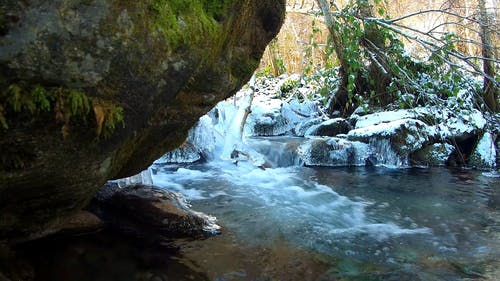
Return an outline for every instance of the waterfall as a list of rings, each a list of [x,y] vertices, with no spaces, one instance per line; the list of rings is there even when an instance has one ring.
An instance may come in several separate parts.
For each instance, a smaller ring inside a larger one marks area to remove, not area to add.
[[[402,156],[396,152],[393,148],[389,139],[379,139],[373,138],[375,139],[370,140],[370,144],[373,148],[375,152],[375,157],[377,161],[376,165],[380,165],[385,166],[390,168],[407,167],[409,166],[409,159],[408,155]]]
[[[304,138],[284,137],[280,137],[276,138],[249,138],[248,141],[249,145],[264,157],[266,162],[274,168],[278,167],[282,167],[301,166],[303,162],[298,152],[298,147],[304,142]]]

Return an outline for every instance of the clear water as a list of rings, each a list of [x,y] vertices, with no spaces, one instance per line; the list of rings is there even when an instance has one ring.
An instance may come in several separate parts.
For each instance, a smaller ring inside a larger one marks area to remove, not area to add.
[[[157,166],[153,178],[154,184],[186,194],[195,209],[216,216],[223,225],[223,234],[204,241],[179,242],[180,261],[198,272],[203,272],[211,280],[370,280],[454,280],[485,277],[485,266],[500,259],[500,246],[498,238],[499,222],[500,184],[498,180],[473,171],[451,171],[443,168],[421,169],[389,169],[380,167],[343,169],[311,168],[293,166],[284,168],[259,169],[241,163],[237,166],[230,163],[215,162],[182,167],[168,166]]]
[[[484,173],[468,170],[451,170],[443,168],[417,169],[391,169],[382,167],[336,168],[311,168],[298,166],[294,147],[300,144],[300,139],[279,138],[273,142],[269,139],[255,140],[254,148],[265,155],[274,168],[261,169],[244,162],[235,165],[229,161],[213,161],[208,163],[183,166],[160,164],[153,166],[153,182],[160,187],[184,193],[195,210],[216,216],[223,228],[221,234],[204,240],[173,240],[161,248],[146,241],[129,241],[114,233],[99,233],[95,235],[42,240],[26,246],[27,257],[35,261],[37,279],[58,281],[111,280],[129,281],[206,280],[226,281],[233,280],[485,280],[499,280],[500,253],[500,180],[495,173]]]

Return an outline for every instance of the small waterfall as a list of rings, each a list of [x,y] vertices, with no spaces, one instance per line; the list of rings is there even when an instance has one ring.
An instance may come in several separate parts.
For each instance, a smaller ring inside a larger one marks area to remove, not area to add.
[[[396,152],[393,148],[389,139],[371,139],[370,144],[373,148],[375,152],[375,157],[377,160],[376,165],[380,165],[392,168],[409,167],[409,159],[408,155],[402,156]]]
[[[145,170],[136,175],[130,177],[113,180],[109,181],[112,182],[117,183],[120,188],[126,187],[127,186],[140,184],[145,185],[153,185],[152,172],[151,168],[149,168]]]
[[[304,163],[298,153],[298,147],[303,143],[304,139],[300,138],[288,137],[281,137],[277,138],[252,138],[248,139],[248,145],[256,151],[261,154],[265,157],[267,163],[271,165],[274,168],[279,167],[283,167],[300,166]]]

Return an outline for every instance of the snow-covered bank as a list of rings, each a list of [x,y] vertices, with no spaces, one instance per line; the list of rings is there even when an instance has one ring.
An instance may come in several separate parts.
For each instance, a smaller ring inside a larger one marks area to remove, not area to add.
[[[281,76],[277,78],[258,78],[254,92],[249,88],[244,88],[235,97],[220,103],[210,112],[201,118],[197,126],[192,129],[184,146],[168,153],[157,161],[165,163],[187,163],[203,160],[231,159],[235,162],[248,160],[261,167],[272,166],[274,162],[269,159],[269,152],[255,151],[255,137],[271,137],[282,136],[303,138],[301,144],[296,146],[296,153],[303,164],[311,166],[348,166],[381,165],[392,167],[427,166],[443,165],[466,166],[482,169],[492,169],[497,167],[497,127],[492,121],[493,117],[474,108],[472,104],[463,106],[459,109],[444,105],[421,106],[416,108],[381,111],[360,108],[348,118],[329,118],[324,114],[320,103],[309,99],[317,90],[312,86],[302,86],[298,82],[298,76]],[[249,104],[249,97],[252,93],[251,110],[242,130],[242,112]]]

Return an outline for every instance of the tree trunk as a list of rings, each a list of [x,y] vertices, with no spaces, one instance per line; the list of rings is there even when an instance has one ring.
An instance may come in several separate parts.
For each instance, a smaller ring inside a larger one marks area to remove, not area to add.
[[[390,72],[390,67],[385,54],[386,50],[386,45],[385,38],[382,34],[379,25],[365,21],[364,36],[361,43],[366,51],[369,55],[370,64],[368,68],[368,79],[371,81],[362,81],[365,87],[364,91],[373,91],[376,95],[376,100],[371,101],[380,106],[385,106],[393,101],[393,97],[389,95],[387,89],[394,75]],[[373,11],[373,7],[368,0],[361,0],[360,14],[362,18],[370,18],[374,17]]]
[[[389,96],[386,90],[393,76],[386,58],[385,51],[386,47],[384,38],[381,34],[380,27],[365,20],[364,25],[364,34],[359,43],[364,49],[370,62],[370,65],[356,73],[355,84],[355,88],[352,94],[357,94],[367,98],[372,90],[376,95],[376,99],[369,102],[382,106],[386,105],[393,101],[393,97]],[[328,109],[329,115],[338,110],[343,116],[351,114],[357,106],[357,101],[349,98],[348,85],[348,74],[346,70],[350,68],[344,53],[344,49],[341,32],[334,28],[335,24],[329,5],[326,0],[316,0],[324,15],[327,26],[331,35],[332,42],[335,52],[340,63],[340,68],[339,72],[340,80],[339,89],[335,95],[330,101]],[[360,3],[359,16],[362,18],[373,18],[373,9],[368,0],[362,0]],[[363,54],[359,53],[359,60],[363,60]],[[368,78],[361,74],[365,71],[368,75]]]
[[[483,87],[483,98],[485,103],[489,110],[496,113],[500,111],[500,108],[498,102],[498,86],[495,82],[495,76],[496,74],[495,65],[493,61],[495,59],[495,55],[492,44],[490,20],[486,6],[485,0],[479,0],[480,30],[481,28],[480,38],[481,36],[482,49],[484,78]]]
[[[345,59],[341,36],[338,31],[334,29],[334,20],[330,11],[330,7],[329,3],[325,0],[316,0],[324,16],[326,24],[330,34],[335,53],[339,61],[340,65],[339,74],[341,83],[340,81],[339,87],[337,91],[334,96],[330,99],[327,111],[327,113],[331,115],[335,112],[338,111],[345,115],[350,111],[348,101],[349,100],[347,87],[348,81],[346,70],[348,68],[347,63]]]

